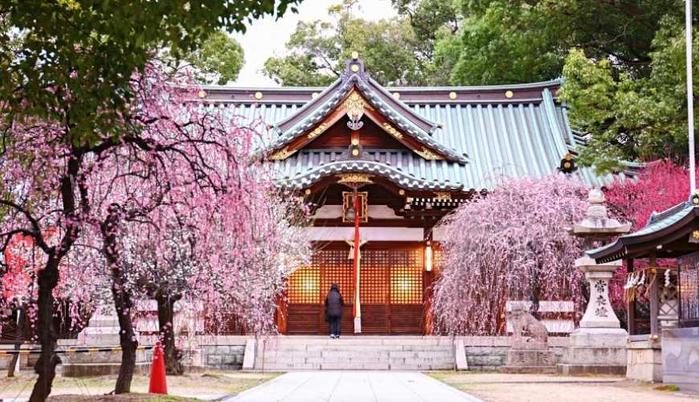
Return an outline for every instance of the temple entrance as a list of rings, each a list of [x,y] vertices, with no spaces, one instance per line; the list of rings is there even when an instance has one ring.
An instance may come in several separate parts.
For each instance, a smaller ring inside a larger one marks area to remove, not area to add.
[[[424,264],[423,249],[417,244],[386,244],[382,242],[368,243],[362,248],[360,292],[363,334],[423,334],[424,310],[423,298],[425,286],[423,271]],[[338,284],[346,304],[343,314],[342,329],[343,334],[353,334],[352,295],[354,291],[352,276],[352,261],[349,257],[349,246],[339,243],[332,243],[315,252],[310,266],[299,269],[289,279],[287,315],[287,334],[328,334],[328,325],[325,321],[323,304],[326,294],[332,283]]]

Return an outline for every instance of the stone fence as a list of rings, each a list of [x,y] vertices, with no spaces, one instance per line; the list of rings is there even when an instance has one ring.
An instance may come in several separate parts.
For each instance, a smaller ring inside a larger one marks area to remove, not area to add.
[[[240,370],[243,364],[246,342],[249,338],[245,336],[197,336],[180,344],[184,351],[184,364],[191,368],[214,368],[232,370]],[[503,336],[465,336],[453,338],[454,344],[459,340],[463,341],[465,355],[469,370],[494,370],[504,365],[511,338]],[[549,345],[554,351],[559,361],[568,345],[569,337],[549,337]],[[25,354],[22,360],[22,368],[26,369],[34,361],[33,356],[28,359]],[[0,355],[0,369],[6,368],[6,363],[9,359],[9,355]],[[10,345],[2,345],[0,350],[11,349]],[[147,339],[142,339],[141,344],[149,344]],[[31,348],[28,344],[22,348]],[[365,337],[357,337],[358,341]]]

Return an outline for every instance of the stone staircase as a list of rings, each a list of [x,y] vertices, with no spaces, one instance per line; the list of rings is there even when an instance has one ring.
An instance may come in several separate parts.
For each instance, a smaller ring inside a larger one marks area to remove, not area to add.
[[[448,337],[424,336],[347,336],[340,339],[332,339],[322,336],[278,336],[259,341],[256,348],[254,369],[267,371],[310,370],[430,370],[451,369],[455,368],[455,349],[453,340]]]

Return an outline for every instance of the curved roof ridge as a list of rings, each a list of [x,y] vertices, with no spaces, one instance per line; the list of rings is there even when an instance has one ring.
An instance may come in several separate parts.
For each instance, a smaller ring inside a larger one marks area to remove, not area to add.
[[[463,185],[456,183],[451,183],[448,179],[440,181],[436,179],[432,180],[417,177],[407,173],[387,163],[363,159],[355,160],[339,160],[319,165],[304,172],[291,177],[288,176],[277,179],[281,184],[288,187],[299,189],[315,184],[319,180],[326,177],[338,174],[347,173],[365,173],[378,175],[402,187],[410,189],[447,190],[461,190]]]
[[[463,164],[467,163],[466,156],[432,138],[432,133],[440,126],[421,115],[405,104],[396,100],[392,95],[373,80],[365,73],[363,63],[358,59],[354,59],[347,62],[346,68],[341,77],[310,102],[305,105],[295,113],[272,126],[272,130],[280,136],[268,146],[265,152],[272,152],[280,149],[287,145],[321,122],[337,109],[350,92],[356,89],[368,103],[390,122],[412,137],[423,146],[436,151],[447,159]]]
[[[412,91],[428,92],[433,91],[459,90],[468,91],[512,89],[531,89],[558,86],[563,84],[563,78],[557,78],[550,80],[533,82],[529,83],[510,83],[482,85],[456,85],[452,86],[448,85],[424,87],[414,86],[381,86],[386,90],[391,92]],[[319,92],[329,88],[325,86],[257,86],[216,85],[200,85],[200,87],[205,90],[261,91],[278,91],[283,92],[310,91]],[[337,78],[331,86],[342,78]]]

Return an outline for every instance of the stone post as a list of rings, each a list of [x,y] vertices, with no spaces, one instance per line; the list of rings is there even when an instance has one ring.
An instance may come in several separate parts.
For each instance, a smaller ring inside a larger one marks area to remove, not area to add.
[[[621,266],[621,262],[617,261],[605,264],[597,264],[589,257],[585,256],[575,260],[575,265],[577,269],[583,272],[590,288],[590,296],[585,313],[580,323],[580,328],[620,328],[620,322],[612,308],[609,297],[609,282],[616,270]]]
[[[590,295],[587,306],[579,327],[570,336],[569,345],[558,366],[559,372],[566,374],[618,374],[623,375],[626,371],[627,358],[626,347],[628,332],[620,327],[620,323],[613,310],[609,298],[609,282],[615,272],[621,265],[620,261],[604,264],[597,264],[590,256],[585,255],[575,261],[576,268],[583,272],[589,285]],[[575,235],[586,239],[588,246],[593,246],[620,234],[627,233],[630,229],[631,224],[621,224],[617,220],[608,218],[603,195],[600,190],[592,189],[589,195],[590,205],[585,218],[579,223],[575,224],[572,231]]]

